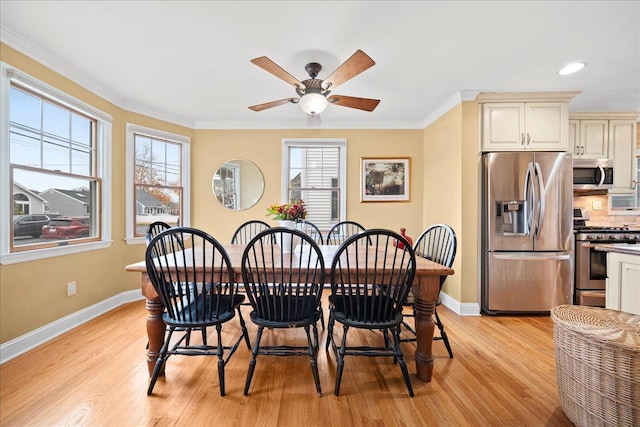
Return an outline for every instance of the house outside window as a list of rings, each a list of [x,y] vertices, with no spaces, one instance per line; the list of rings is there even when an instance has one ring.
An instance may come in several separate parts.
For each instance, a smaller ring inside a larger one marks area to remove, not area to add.
[[[187,137],[129,123],[127,123],[127,243],[143,243],[148,225],[156,221],[162,221],[171,226],[182,225],[189,225],[189,137]]]
[[[111,117],[100,111],[2,62],[0,78],[0,126],[2,130],[0,136],[0,164],[2,188],[0,192],[0,209],[6,213],[0,223],[3,237],[0,241],[0,261],[5,264],[49,257],[106,247],[110,244],[110,228],[108,216],[103,213],[110,211],[110,202],[103,196],[110,189],[110,170],[105,166],[110,164]],[[42,232],[53,216],[82,217],[88,224],[88,232],[74,235],[50,232],[43,237]],[[27,231],[20,229],[21,215],[45,215],[46,219]],[[53,197],[48,200],[50,190],[66,199],[55,208]],[[70,207],[75,203],[67,197],[76,198],[79,193],[83,201],[77,201],[80,209],[76,212]]]
[[[318,226],[322,232],[327,232],[333,224],[346,219],[346,139],[284,139],[283,144],[283,201],[303,199],[307,207],[307,220]]]

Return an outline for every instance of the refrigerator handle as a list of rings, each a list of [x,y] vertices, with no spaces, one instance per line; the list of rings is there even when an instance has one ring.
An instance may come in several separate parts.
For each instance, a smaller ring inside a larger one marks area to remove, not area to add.
[[[546,192],[543,180],[542,173],[540,166],[538,162],[535,163],[535,168],[538,186],[538,218],[534,235],[536,239],[538,237],[544,221],[545,211],[545,206]]]
[[[530,162],[527,167],[527,170],[525,178],[524,189],[526,201],[526,205],[527,211],[526,215],[527,225],[526,233],[528,236],[532,228],[534,223],[533,218],[534,209],[536,205],[535,196],[535,191],[532,184],[533,176],[535,172],[534,168],[533,163]]]

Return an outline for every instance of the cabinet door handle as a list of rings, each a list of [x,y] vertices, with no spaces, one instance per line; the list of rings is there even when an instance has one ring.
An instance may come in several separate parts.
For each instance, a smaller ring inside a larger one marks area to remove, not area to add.
[[[529,145],[531,140],[531,137],[529,133],[527,133],[527,145]]]
[[[525,136],[523,132],[521,135],[521,145],[524,145],[525,143]]]

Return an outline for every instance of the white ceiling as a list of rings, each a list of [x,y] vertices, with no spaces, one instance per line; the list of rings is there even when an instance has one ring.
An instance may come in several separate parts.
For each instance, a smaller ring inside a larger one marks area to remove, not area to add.
[[[0,5],[0,40],[123,108],[194,128],[226,129],[307,128],[306,115],[293,103],[260,112],[249,111],[248,106],[295,96],[293,87],[249,62],[253,58],[265,55],[301,81],[308,77],[303,67],[309,62],[319,62],[324,67],[318,78],[326,77],[359,48],[372,57],[376,65],[332,91],[337,94],[382,100],[373,113],[332,105],[323,112],[321,128],[421,128],[461,100],[472,98],[478,92],[582,91],[570,103],[570,112],[601,111],[640,111],[640,1],[170,1],[25,1],[1,0]],[[560,67],[576,60],[588,62],[586,69],[572,76],[558,76]]]

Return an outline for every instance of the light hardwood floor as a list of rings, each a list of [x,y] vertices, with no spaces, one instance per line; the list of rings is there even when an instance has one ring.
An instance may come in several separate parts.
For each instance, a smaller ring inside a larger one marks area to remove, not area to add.
[[[340,397],[334,396],[335,362],[333,354],[324,352],[326,332],[320,331],[321,348],[318,360],[323,396],[317,397],[307,357],[259,356],[249,397],[242,395],[250,353],[243,344],[226,367],[226,397],[219,395],[216,357],[171,357],[166,365],[167,376],[156,384],[153,396],[147,396],[148,375],[145,357],[145,304],[141,301],[123,306],[0,366],[0,426],[51,426],[74,425],[105,426],[170,425],[193,426],[544,426],[572,426],[560,408],[556,386],[552,321],[548,316],[478,317],[459,317],[443,306],[439,311],[450,337],[455,358],[449,360],[443,342],[434,342],[435,368],[432,381],[426,384],[416,378],[412,343],[403,344],[415,393],[414,399],[409,397],[398,366],[389,358],[346,358]],[[303,330],[265,332],[265,339],[274,334],[290,342],[305,340]],[[353,337],[365,342],[382,339],[376,333],[357,331]],[[240,333],[234,320],[227,329],[227,338]],[[248,308],[245,315],[252,340],[257,330],[249,323]]]

